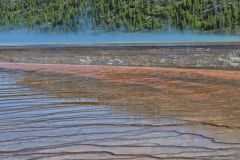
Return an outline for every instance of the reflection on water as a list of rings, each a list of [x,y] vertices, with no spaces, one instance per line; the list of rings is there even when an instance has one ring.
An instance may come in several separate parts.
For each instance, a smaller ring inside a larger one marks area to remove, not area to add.
[[[240,130],[239,125],[240,83],[232,80],[219,80],[201,77],[197,79],[189,75],[177,77],[162,75],[155,75],[155,79],[151,79],[149,73],[125,74],[111,73],[115,77],[115,81],[98,80],[93,78],[52,74],[17,72],[2,70],[0,74],[0,158],[5,159],[85,159],[175,159],[240,159]],[[141,85],[132,83],[123,83],[120,79],[127,79],[131,82],[137,76],[147,79]]]

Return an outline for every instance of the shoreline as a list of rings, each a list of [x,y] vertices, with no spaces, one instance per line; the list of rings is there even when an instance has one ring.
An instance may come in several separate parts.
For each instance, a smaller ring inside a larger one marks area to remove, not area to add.
[[[234,81],[238,83],[240,80],[240,72],[238,71],[215,70],[201,69],[195,69],[173,68],[151,67],[145,67],[123,66],[111,66],[89,65],[84,65],[62,64],[49,64],[27,63],[4,63],[0,62],[0,69],[18,70],[30,72],[32,71],[37,72],[45,73],[62,74],[80,76],[93,78],[97,78],[105,80],[109,80],[113,82],[117,79],[111,78],[114,75],[123,75],[128,74],[137,79],[127,79],[132,80],[138,81],[146,78],[142,77],[138,77],[138,74],[145,74],[151,77],[155,77],[156,75],[160,75],[164,77],[190,77],[193,79],[213,79],[227,81]],[[120,79],[120,82],[125,82],[128,80],[123,77],[123,79]]]
[[[238,43],[194,43],[187,45],[184,43],[177,45],[158,45],[154,46],[153,44],[149,45],[137,44],[139,45],[123,44],[102,44],[86,46],[74,45],[50,45],[12,46],[0,46],[0,62],[27,63],[59,64],[68,64],[91,65],[121,66],[163,67],[168,68],[185,68],[202,69],[225,70],[240,70],[240,42]]]

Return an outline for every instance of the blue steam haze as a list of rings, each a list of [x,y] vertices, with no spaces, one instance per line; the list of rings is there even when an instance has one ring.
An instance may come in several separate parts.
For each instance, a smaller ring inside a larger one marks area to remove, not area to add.
[[[0,44],[12,44],[16,45],[27,44],[85,44],[108,43],[176,43],[199,42],[240,42],[240,35],[227,35],[205,34],[181,33],[113,33],[93,34],[79,33],[73,34],[75,33],[67,34],[49,34],[30,32],[22,32],[18,31],[16,32],[0,33]]]

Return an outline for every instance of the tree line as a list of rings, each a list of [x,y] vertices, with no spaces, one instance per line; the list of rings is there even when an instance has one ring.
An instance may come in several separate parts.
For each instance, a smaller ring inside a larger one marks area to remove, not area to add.
[[[91,30],[96,32],[105,31],[119,31],[134,32],[174,30],[184,31],[186,30],[203,32],[226,33],[240,33],[240,0],[0,0],[0,30],[8,29],[25,28],[55,32],[74,32],[86,30]]]

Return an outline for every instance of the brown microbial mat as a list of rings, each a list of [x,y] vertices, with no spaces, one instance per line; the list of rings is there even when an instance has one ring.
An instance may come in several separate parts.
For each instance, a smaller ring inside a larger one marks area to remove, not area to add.
[[[131,159],[135,160],[166,159],[189,159],[236,160],[240,158],[240,71],[209,70],[203,69],[180,69],[170,68],[103,66],[74,65],[64,64],[30,64],[0,63],[0,159],[9,160],[71,160],[114,160]]]

